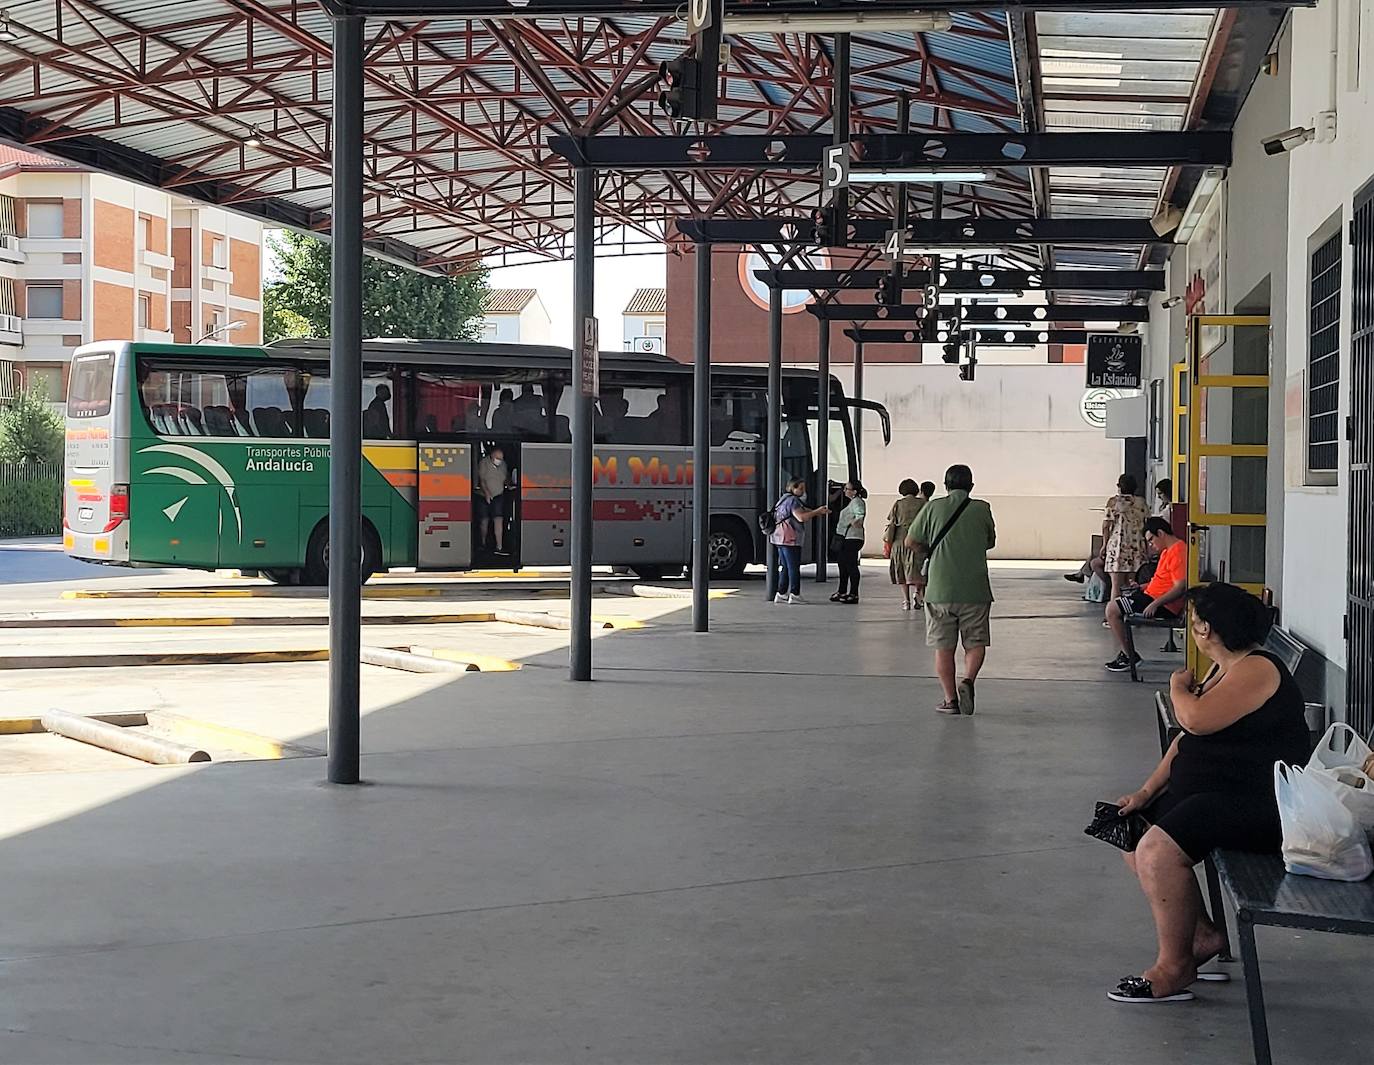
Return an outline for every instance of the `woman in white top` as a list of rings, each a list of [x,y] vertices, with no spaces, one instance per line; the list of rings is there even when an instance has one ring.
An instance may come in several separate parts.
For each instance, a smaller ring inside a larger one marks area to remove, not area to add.
[[[864,525],[867,492],[859,481],[855,480],[845,484],[843,490],[847,503],[839,514],[835,534],[838,545],[839,590],[829,598],[833,602],[855,604],[859,602],[860,565],[859,560],[865,537]]]

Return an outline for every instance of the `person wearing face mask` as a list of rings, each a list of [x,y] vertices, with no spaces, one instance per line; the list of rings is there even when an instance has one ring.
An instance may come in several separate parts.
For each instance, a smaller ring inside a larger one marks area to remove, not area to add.
[[[805,522],[830,513],[828,506],[809,508],[803,506],[807,482],[800,477],[789,481],[782,497],[778,500],[773,509],[774,529],[768,536],[776,548],[777,570],[775,604],[801,604],[805,602],[800,593],[800,564]]]
[[[475,515],[477,520],[480,545],[484,550],[490,536],[494,541],[496,555],[507,555],[504,545],[506,491],[509,478],[509,470],[504,461],[504,450],[498,445],[490,448],[478,465],[477,476],[477,493],[475,501]]]

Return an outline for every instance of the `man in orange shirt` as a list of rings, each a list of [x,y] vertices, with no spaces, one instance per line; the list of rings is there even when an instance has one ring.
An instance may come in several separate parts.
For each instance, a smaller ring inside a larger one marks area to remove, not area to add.
[[[1106,614],[1109,625],[1121,649],[1116,658],[1106,664],[1107,669],[1114,672],[1127,672],[1133,667],[1126,648],[1124,619],[1132,615],[1177,617],[1183,607],[1183,598],[1187,588],[1187,547],[1184,541],[1174,536],[1169,522],[1160,517],[1150,517],[1145,521],[1144,532],[1147,548],[1159,558],[1154,576],[1143,589],[1137,589],[1108,604]],[[1136,662],[1140,662],[1140,655],[1135,655]]]

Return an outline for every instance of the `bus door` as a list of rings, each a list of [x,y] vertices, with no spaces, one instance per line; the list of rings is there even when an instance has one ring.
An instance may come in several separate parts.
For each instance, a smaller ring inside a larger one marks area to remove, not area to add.
[[[471,509],[470,540],[473,567],[516,570],[520,568],[521,492],[521,446],[518,438],[505,436],[477,440],[471,448]]]
[[[473,500],[473,445],[469,443],[421,443],[418,447],[419,488],[418,503],[418,564],[421,569],[451,569],[468,568],[473,561],[471,528]]]

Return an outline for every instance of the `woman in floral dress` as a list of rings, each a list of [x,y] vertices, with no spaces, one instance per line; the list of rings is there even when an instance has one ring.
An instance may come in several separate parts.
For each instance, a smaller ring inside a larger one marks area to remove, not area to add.
[[[1118,493],[1106,502],[1103,530],[1103,569],[1111,584],[1110,603],[1123,594],[1128,583],[1147,558],[1144,537],[1144,524],[1149,515],[1149,508],[1145,500],[1137,495],[1137,482],[1134,476],[1124,473],[1118,480]]]

